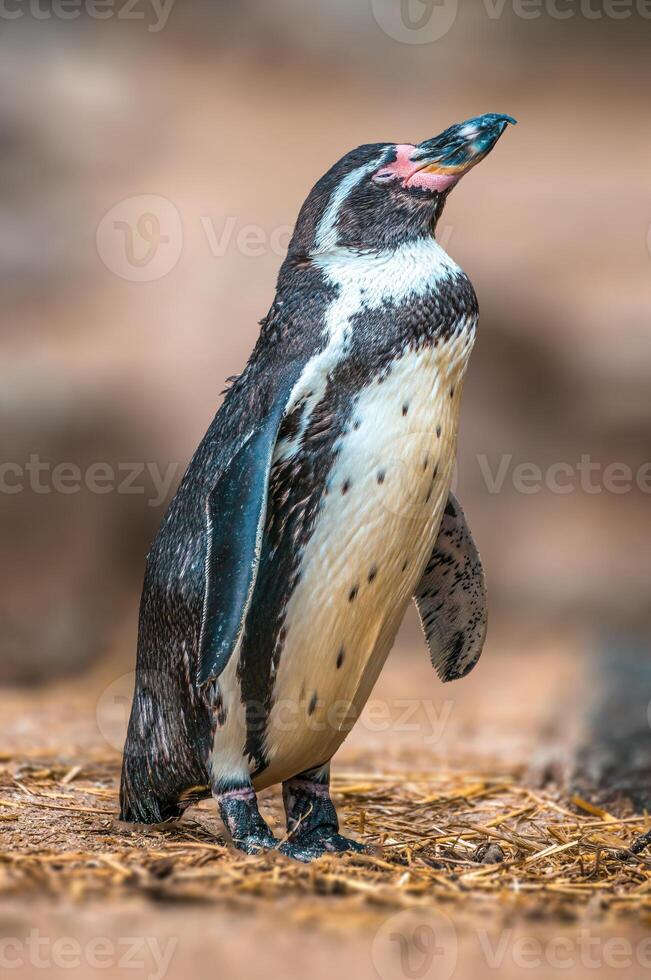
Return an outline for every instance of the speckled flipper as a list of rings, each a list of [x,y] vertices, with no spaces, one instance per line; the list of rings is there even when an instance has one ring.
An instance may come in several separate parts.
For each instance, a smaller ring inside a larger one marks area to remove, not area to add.
[[[434,549],[414,595],[433,665],[443,681],[458,679],[466,675],[479,659],[485,639],[487,621],[485,580],[480,557],[465,520],[463,510],[454,496],[450,493]]]
[[[280,424],[294,384],[303,365],[296,361],[288,364],[279,381],[270,410],[244,441],[209,494],[206,503],[208,544],[206,560],[206,581],[200,643],[198,680],[200,685],[216,680],[225,668],[242,632],[257,573],[266,509],[269,471]]]

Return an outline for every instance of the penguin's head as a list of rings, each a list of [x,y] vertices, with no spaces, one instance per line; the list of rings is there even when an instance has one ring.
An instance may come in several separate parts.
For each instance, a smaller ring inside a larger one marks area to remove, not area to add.
[[[300,212],[289,251],[290,257],[306,258],[345,248],[363,251],[395,247],[409,239],[433,234],[448,194],[458,181],[490,152],[513,118],[504,114],[488,113],[451,126],[437,136],[417,144],[370,144],[361,146],[345,155],[314,186]]]

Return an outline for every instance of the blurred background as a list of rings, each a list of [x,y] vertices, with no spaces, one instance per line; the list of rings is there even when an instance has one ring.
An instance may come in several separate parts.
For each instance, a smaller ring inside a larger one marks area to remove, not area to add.
[[[0,274],[4,303],[0,407],[5,458],[0,473],[3,531],[1,679],[41,684],[62,671],[76,671],[115,648],[116,631],[127,661],[133,656],[136,608],[144,555],[184,467],[220,402],[226,376],[241,371],[270,302],[290,227],[312,183],[349,147],[374,140],[418,141],[465,117],[488,111],[510,112],[520,121],[487,162],[451,196],[438,233],[445,247],[473,278],[482,310],[481,331],[464,392],[457,487],[489,571],[493,617],[543,629],[558,624],[640,627],[648,620],[651,402],[648,398],[650,233],[648,90],[651,10],[543,0],[537,5],[376,0],[224,3],[189,0],[101,6],[14,0],[0,16]]]
[[[134,665],[138,599],[146,551],[185,466],[219,405],[226,378],[242,370],[273,296],[275,280],[298,208],[315,180],[352,146],[378,140],[417,142],[468,116],[494,110],[514,115],[520,123],[451,196],[439,227],[440,242],[470,275],[483,315],[463,398],[457,488],[488,572],[491,618],[488,649],[475,674],[453,694],[467,725],[482,731],[472,750],[495,755],[505,732],[527,762],[542,731],[551,742],[581,705],[596,702],[597,663],[621,655],[646,710],[650,570],[651,402],[649,398],[651,226],[649,107],[651,8],[640,0],[528,0],[308,0],[250,0],[237,4],[211,0],[57,0],[6,0],[0,11],[0,278],[4,306],[0,388],[2,537],[0,682],[9,690],[35,686],[64,703],[65,684],[93,677],[98,693]],[[434,685],[415,618],[409,617],[382,682],[408,692]],[[23,710],[6,721],[5,739],[27,745],[45,734],[25,722]],[[637,774],[649,774],[647,715],[637,726]],[[616,729],[631,703],[615,678],[610,717]],[[536,717],[536,739],[517,742]]]

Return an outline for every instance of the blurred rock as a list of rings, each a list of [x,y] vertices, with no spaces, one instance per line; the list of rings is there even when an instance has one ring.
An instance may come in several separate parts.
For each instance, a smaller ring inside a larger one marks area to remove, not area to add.
[[[502,863],[505,859],[505,854],[501,846],[494,842],[484,842],[477,847],[474,857],[475,861],[482,864],[493,864]]]
[[[69,390],[65,379],[15,375],[1,380],[0,425],[9,435],[0,459],[0,505],[2,512],[4,561],[0,570],[0,620],[2,624],[0,682],[47,683],[59,675],[89,665],[107,646],[127,607],[135,602],[144,564],[144,556],[161,512],[147,506],[142,477],[138,478],[142,493],[119,492],[125,477],[120,465],[143,457],[134,422],[123,418],[102,394]]]

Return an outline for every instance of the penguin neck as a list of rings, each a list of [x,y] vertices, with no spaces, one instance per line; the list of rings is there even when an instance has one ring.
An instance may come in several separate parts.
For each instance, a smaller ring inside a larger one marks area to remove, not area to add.
[[[436,238],[436,230],[449,193],[449,189],[436,195],[434,205],[424,209],[422,203],[412,214],[411,221],[406,223],[402,230],[403,234],[391,241],[388,234],[382,235],[378,242],[361,245],[338,239],[326,249],[315,248],[304,261],[320,268],[349,261],[362,268],[364,264],[372,265],[386,263],[392,256],[410,256],[418,262],[424,262],[446,260],[446,265],[450,263],[454,266],[455,271],[459,271]]]
[[[377,307],[388,301],[399,303],[428,293],[439,288],[446,281],[466,278],[463,271],[431,234],[405,240],[393,247],[361,251],[342,244],[299,261],[288,255],[280,270],[275,305],[284,303],[284,298],[291,295],[300,296],[308,292],[313,296],[322,293],[327,306],[344,302],[351,314],[360,306]]]
[[[417,238],[409,238],[394,247],[362,251],[344,246],[338,246],[326,252],[313,255],[310,261],[313,268],[317,268],[332,282],[351,287],[356,281],[362,293],[372,292],[376,280],[382,280],[385,289],[392,293],[420,292],[420,283],[425,279],[431,287],[438,280],[461,272],[460,268],[450,257],[434,237],[428,235]]]

